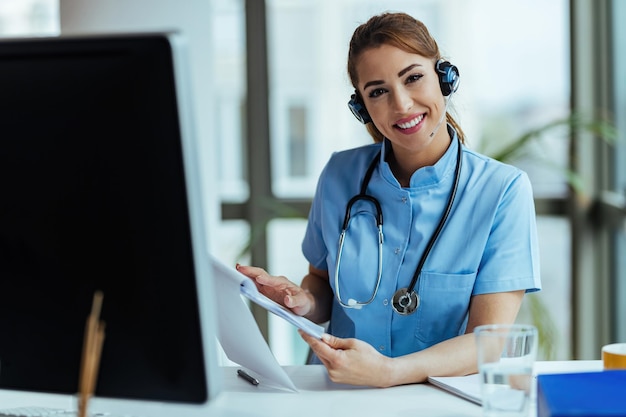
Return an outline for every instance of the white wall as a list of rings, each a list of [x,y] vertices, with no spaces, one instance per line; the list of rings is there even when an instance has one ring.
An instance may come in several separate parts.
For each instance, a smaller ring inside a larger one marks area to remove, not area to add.
[[[211,99],[214,88],[211,43],[211,0],[185,0],[184,5],[178,0],[59,0],[60,12],[61,34],[157,31],[177,30],[181,32],[187,40],[191,72],[192,90],[195,107],[194,116],[201,160],[202,180],[204,187],[204,203],[206,214],[207,234],[211,251],[218,244],[215,232],[221,218],[217,182],[216,135],[213,130],[214,104]]]

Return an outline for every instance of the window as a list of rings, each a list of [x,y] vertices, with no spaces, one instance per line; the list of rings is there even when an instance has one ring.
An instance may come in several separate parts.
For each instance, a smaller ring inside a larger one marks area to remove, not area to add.
[[[295,178],[302,177],[306,175],[308,171],[308,162],[306,158],[307,151],[306,110],[303,106],[291,106],[288,111],[289,119],[289,135],[288,139],[289,147],[289,155],[288,160],[289,164],[288,175]]]
[[[0,36],[50,35],[59,33],[59,23],[58,0],[3,0],[0,4]]]
[[[245,124],[246,116],[245,110],[246,90],[246,52],[244,0],[218,0],[213,2],[213,14],[209,17],[213,38],[212,60],[214,64],[213,73],[215,77],[214,106],[218,116],[214,118],[216,125],[214,129],[216,139],[215,146],[218,153],[219,195],[224,202],[241,202],[247,200],[249,196],[247,164],[245,164],[247,151],[245,137],[246,128]]]
[[[615,288],[613,304],[615,308],[612,315],[616,320],[611,341],[617,341],[626,340],[626,303],[622,300],[626,300],[626,165],[626,81],[622,75],[626,69],[626,29],[621,22],[626,15],[626,3],[613,0],[612,5],[614,9],[612,13],[612,34],[613,44],[611,54],[613,58],[612,62],[614,66],[613,79],[614,88],[613,105],[613,113],[617,118],[615,122],[619,133],[617,145],[617,151],[613,153],[612,167],[614,172],[611,179],[612,189],[618,199],[617,204],[619,208],[617,218],[614,222],[613,248],[614,278],[613,284]]]
[[[389,10],[402,10],[424,21],[438,41],[441,51],[461,70],[461,87],[453,99],[453,111],[468,135],[470,146],[493,155],[521,134],[568,115],[570,99],[570,31],[569,24],[570,4],[585,11],[576,15],[588,16],[605,9],[610,19],[596,25],[610,29],[612,76],[583,77],[589,89],[601,92],[601,80],[608,80],[613,113],[620,132],[626,132],[626,82],[618,76],[626,71],[626,32],[620,22],[626,14],[626,5],[619,1],[533,0],[518,3],[487,0],[406,2],[401,0],[378,0],[366,2],[351,0],[215,0],[209,21],[213,29],[215,92],[215,142],[220,178],[213,186],[218,187],[223,211],[216,255],[224,260],[261,263],[273,273],[284,274],[298,283],[308,267],[299,250],[309,202],[314,193],[317,177],[332,152],[372,142],[362,126],[353,119],[346,105],[352,91],[345,69],[348,42],[354,28],[372,15]],[[571,277],[580,273],[571,242],[579,238],[567,216],[568,186],[561,170],[570,164],[568,134],[563,130],[547,131],[542,140],[524,149],[528,152],[511,161],[527,171],[532,180],[536,198],[544,291],[526,299],[541,301],[524,307],[520,320],[530,321],[533,314],[548,314],[556,345],[543,353],[555,359],[568,359],[574,349],[569,342],[582,343],[575,335],[570,297],[584,299],[571,288]],[[58,0],[5,0],[0,3],[0,36],[54,34],[59,32]],[[626,338],[626,298],[626,235],[623,225],[624,208],[617,203],[610,229],[609,254],[597,262],[604,270],[610,264],[611,289],[614,323],[610,333],[615,340]],[[278,358],[284,364],[301,363],[306,347],[285,323],[258,318]],[[626,149],[623,133],[620,144],[596,163],[609,169],[602,191],[611,191],[619,201],[626,189]],[[250,97],[268,111],[269,137],[266,144],[260,132],[249,129],[249,120],[260,115],[248,113]],[[247,46],[250,36],[266,40],[267,79],[263,62],[250,61]],[[594,300],[589,307],[576,307],[582,317],[599,308]],[[268,88],[266,97],[249,93],[264,82]],[[270,147],[268,164],[255,146]],[[261,26],[253,17],[263,10],[266,24]],[[580,32],[582,25],[575,19],[572,33]],[[578,62],[573,62],[574,71],[580,71]],[[256,165],[250,162],[255,159],[263,161]],[[584,325],[593,328],[597,321]],[[594,355],[593,346],[586,355]]]
[[[367,2],[267,0],[269,85],[270,89],[272,190],[273,196],[283,200],[312,197],[318,175],[332,152],[369,143],[371,139],[363,127],[353,118],[346,105],[352,91],[345,69],[348,43],[354,28],[374,14],[389,10],[404,11],[423,21],[437,40],[444,55],[460,68],[461,87],[453,99],[453,110],[469,138],[470,146],[492,155],[522,134],[568,115],[569,104],[568,3],[563,0],[534,0],[529,4],[503,3],[496,0],[472,0],[451,5],[445,1],[404,2],[383,0]],[[537,308],[552,319],[546,322],[546,331],[552,332],[554,345],[544,346],[544,356],[554,358],[568,358],[570,348],[570,224],[564,212],[553,212],[551,205],[544,211],[539,200],[538,230],[540,235],[544,292],[528,297],[520,320],[536,320]],[[567,130],[546,132],[540,143],[530,146],[522,156],[509,162],[529,172],[537,200],[565,198],[568,187],[561,170],[567,166],[568,148]],[[270,223],[268,239],[268,268],[271,273],[286,275],[297,283],[307,270],[306,261],[299,252],[304,228],[303,221],[292,227],[278,220]],[[270,343],[285,364],[301,357],[299,341],[290,337],[289,329],[280,329],[281,323],[270,320]],[[300,143],[294,148],[294,120],[303,119],[302,135],[310,144]],[[301,99],[302,112],[289,105],[295,96]]]

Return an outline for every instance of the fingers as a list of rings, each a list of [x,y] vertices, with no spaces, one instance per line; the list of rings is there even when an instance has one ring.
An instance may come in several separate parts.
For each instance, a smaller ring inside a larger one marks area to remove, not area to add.
[[[285,289],[291,287],[297,287],[286,278],[281,276],[280,277],[272,276],[267,272],[263,269],[258,267],[247,266],[236,264],[236,269],[241,273],[247,276],[252,279],[258,284],[268,286],[279,289]]]
[[[241,273],[256,281],[260,280],[264,282],[268,282],[271,280],[271,276],[262,268],[250,266],[245,266],[240,264],[236,264],[236,269]]]
[[[298,330],[301,336],[309,345],[316,354],[323,362],[328,361],[336,360],[337,356],[337,352],[352,349],[353,347],[354,339],[342,339],[326,333],[322,334],[322,339],[318,339],[312,336],[307,334],[301,330]]]
[[[276,302],[281,304],[290,309],[296,314],[303,316],[309,312],[311,308],[311,300],[310,295],[297,285],[282,276],[272,276],[261,268],[236,264],[236,270],[252,279],[260,292]]]
[[[335,350],[329,345],[325,341],[329,335],[325,333],[322,337],[322,339],[318,339],[306,333],[299,329],[298,331],[300,335],[303,339],[309,345],[311,349],[324,365],[328,368],[330,365],[331,359],[335,354]]]
[[[299,330],[301,336],[309,345],[317,357],[326,368],[331,381],[340,383],[345,382],[349,382],[353,371],[353,366],[348,355],[350,347],[350,339],[344,339],[338,338],[329,334],[323,334],[322,339],[318,339],[307,334]]]
[[[278,291],[283,291],[295,285],[284,277],[276,277],[272,276],[263,269],[258,267],[244,266],[237,263],[236,270],[252,279],[260,290],[264,287],[268,287]]]
[[[334,349],[350,349],[352,344],[352,339],[342,339],[327,333],[322,336],[322,339],[326,344]]]
[[[320,340],[306,334],[300,330],[300,336],[308,343],[312,350],[327,369],[329,377],[333,382],[355,385],[380,386],[389,386],[388,377],[390,373],[385,371],[388,367],[387,359],[367,343],[353,338],[339,338],[325,333]]]

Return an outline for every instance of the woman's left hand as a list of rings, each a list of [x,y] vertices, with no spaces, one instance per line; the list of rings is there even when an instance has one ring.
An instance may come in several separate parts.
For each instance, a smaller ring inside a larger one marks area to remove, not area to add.
[[[354,385],[381,387],[389,386],[392,359],[381,354],[366,342],[352,338],[343,339],[325,333],[321,340],[311,336],[299,330],[300,334],[327,369],[330,378],[333,382]]]

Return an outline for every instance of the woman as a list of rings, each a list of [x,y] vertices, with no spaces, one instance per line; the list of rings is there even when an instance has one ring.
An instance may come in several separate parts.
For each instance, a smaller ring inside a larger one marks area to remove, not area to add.
[[[259,267],[237,266],[238,270],[256,281],[260,291],[299,314],[319,323],[329,321],[328,333],[320,340],[301,333],[334,382],[384,387],[425,381],[430,376],[463,375],[476,372],[476,354],[472,329],[481,324],[515,322],[525,292],[540,290],[535,214],[531,187],[526,173],[465,148],[464,134],[447,110],[447,103],[458,86],[459,70],[441,57],[437,44],[422,23],[403,13],[387,13],[375,16],[356,29],[351,40],[347,67],[355,92],[349,105],[374,138],[374,144],[334,154],[321,174],[302,247],[310,269],[299,287],[284,277],[271,276]],[[376,224],[382,216],[382,227]]]

